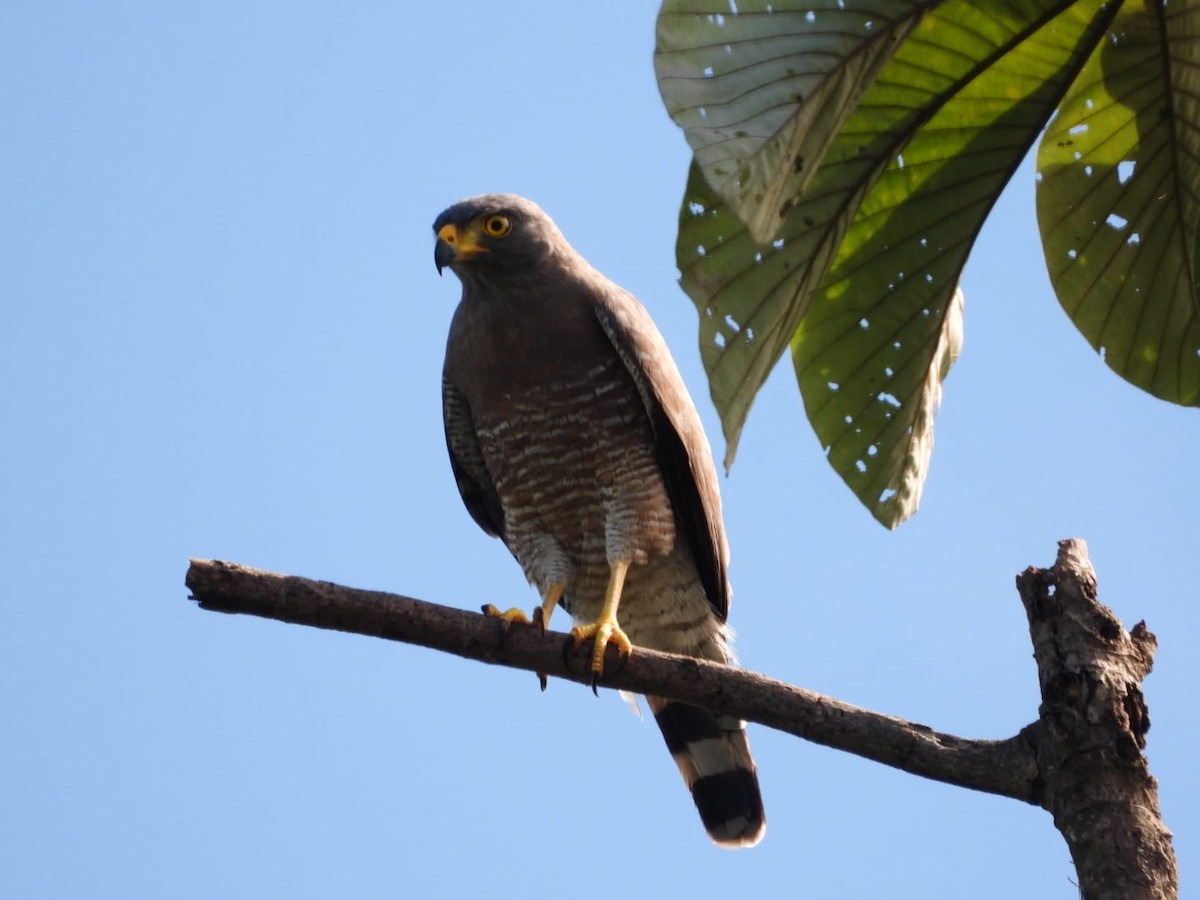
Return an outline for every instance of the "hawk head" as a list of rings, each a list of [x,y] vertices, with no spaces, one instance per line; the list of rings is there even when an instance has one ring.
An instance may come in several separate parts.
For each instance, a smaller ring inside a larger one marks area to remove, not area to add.
[[[443,211],[432,224],[436,239],[434,258],[439,273],[448,266],[461,280],[489,280],[532,267],[569,249],[558,228],[544,211],[531,201],[513,194],[486,194],[462,200]]]

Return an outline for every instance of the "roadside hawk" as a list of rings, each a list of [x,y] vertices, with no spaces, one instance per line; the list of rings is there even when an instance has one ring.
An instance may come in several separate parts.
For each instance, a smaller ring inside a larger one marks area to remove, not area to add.
[[[592,673],[601,676],[605,649],[610,642],[627,654],[634,645],[726,663],[731,662],[726,544],[716,471],[699,416],[665,343],[642,304],[589,265],[539,206],[516,195],[490,194],[464,200],[446,209],[435,221],[437,268],[449,267],[462,281],[463,293],[450,327],[443,373],[444,426],[452,468],[466,508],[483,531],[502,539],[540,593],[543,625],[559,603],[571,614],[575,642],[594,641]],[[765,825],[756,771],[742,721],[662,697],[646,698],[712,840],[724,846],[751,846],[761,839]],[[494,615],[525,620],[520,609]]]

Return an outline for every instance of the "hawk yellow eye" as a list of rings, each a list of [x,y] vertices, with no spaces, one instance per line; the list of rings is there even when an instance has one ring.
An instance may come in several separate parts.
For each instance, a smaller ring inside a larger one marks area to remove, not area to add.
[[[506,216],[498,214],[490,215],[484,220],[483,227],[486,234],[491,237],[502,237],[508,234],[511,228],[511,224],[509,220]]]

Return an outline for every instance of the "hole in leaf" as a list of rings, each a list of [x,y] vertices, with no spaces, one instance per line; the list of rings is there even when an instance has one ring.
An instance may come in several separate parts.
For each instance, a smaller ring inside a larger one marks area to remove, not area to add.
[[[865,317],[859,320],[859,327],[864,330],[868,329],[870,326],[869,320]]]
[[[1067,251],[1068,258],[1073,259],[1077,258],[1077,251],[1073,248]]]
[[[1135,169],[1136,161],[1124,160],[1117,163],[1117,176],[1120,184],[1124,184],[1133,176]]]
[[[726,340],[723,333],[717,332],[713,338],[713,344],[722,349],[726,346]]]
[[[857,459],[854,464],[857,471],[861,473],[867,473],[867,467],[866,463],[862,459]]]
[[[830,381],[826,383],[828,388],[831,392],[837,392],[840,388],[840,384],[836,382]]]
[[[1135,232],[1127,239],[1126,244],[1132,246],[1138,246],[1141,242],[1140,233]]]
[[[1088,123],[1082,123],[1077,125],[1076,125],[1069,129],[1068,133],[1073,135],[1082,133],[1086,133],[1089,129]]]
[[[898,493],[893,488],[885,488],[880,494],[878,500],[879,503],[885,503]]]
[[[877,399],[898,409],[903,407],[900,400],[892,394],[885,392],[881,392],[877,395]]]
[[[1115,213],[1110,213],[1105,223],[1116,230],[1123,230],[1128,224],[1129,221]]]

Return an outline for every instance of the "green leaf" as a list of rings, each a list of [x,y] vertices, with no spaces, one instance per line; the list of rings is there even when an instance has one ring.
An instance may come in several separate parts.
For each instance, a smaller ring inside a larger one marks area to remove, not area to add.
[[[944,378],[961,342],[960,300],[955,293],[962,266],[988,212],[1113,14],[1100,0],[981,4],[943,2],[921,18],[853,109],[827,118],[844,120],[837,133],[821,142],[828,148],[806,188],[782,202],[783,220],[771,245],[759,244],[694,163],[683,205],[677,254],[682,284],[701,312],[701,350],[727,441],[726,465],[730,464],[752,399],[789,343],[807,413],[832,465],[877,519],[892,528],[916,509],[932,443],[932,419]]]
[[[1200,405],[1200,301],[1197,290],[1197,225],[1200,209],[1200,13],[1188,4],[1125,4],[1113,24],[1111,37],[1095,49],[1042,140],[1038,157],[1037,207],[1049,272],[1060,302],[1074,323],[1114,372],[1159,398],[1186,405]]]
[[[659,17],[655,64],[660,92],[671,116],[683,127],[703,175],[761,243],[773,239],[783,217],[778,211],[786,199],[800,193],[810,180],[827,146],[884,63],[934,0],[898,0],[846,6],[845,1],[716,3],[685,0],[664,3]]]

